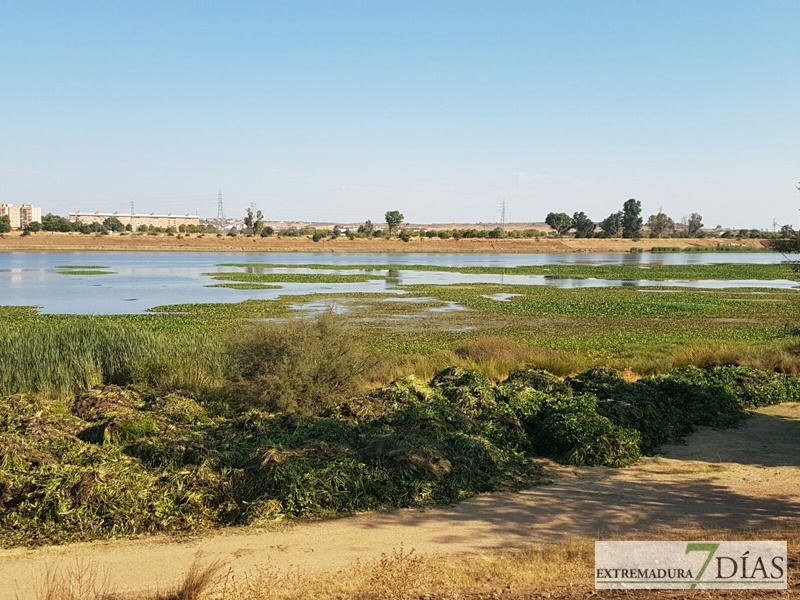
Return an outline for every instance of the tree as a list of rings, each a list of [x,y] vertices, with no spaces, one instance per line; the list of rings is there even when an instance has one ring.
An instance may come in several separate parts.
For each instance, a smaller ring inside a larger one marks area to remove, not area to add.
[[[565,234],[574,226],[573,220],[567,213],[559,213],[551,212],[546,216],[545,223],[555,230],[559,237]]]
[[[689,217],[687,221],[687,233],[689,237],[697,237],[703,227],[702,216],[698,213],[692,213]]]
[[[11,232],[11,224],[9,215],[2,215],[0,218],[0,234],[8,233]]]
[[[34,233],[41,231],[42,227],[41,223],[37,221],[33,221],[29,223],[28,223],[24,229],[24,230],[29,232]]]
[[[668,216],[660,210],[658,214],[652,215],[648,218],[647,225],[651,233],[651,237],[659,238],[664,234],[674,231],[675,224],[673,219]]]
[[[125,227],[121,221],[116,217],[109,217],[104,220],[102,224],[105,230],[108,230],[114,232],[120,232],[125,230]]]
[[[585,238],[592,237],[596,228],[596,224],[583,212],[575,212],[572,218],[576,232],[576,237]]]
[[[392,211],[387,211],[385,214],[385,219],[387,224],[389,228],[389,237],[391,237],[393,230],[397,227],[403,222],[404,218],[403,214],[396,210]]]
[[[610,214],[606,219],[602,221],[600,225],[605,237],[611,238],[612,237],[619,237],[623,229],[623,215],[622,211]]]
[[[795,236],[796,232],[791,224],[786,224],[781,226],[780,233],[780,238],[790,238]]]
[[[374,236],[375,230],[374,226],[371,220],[367,220],[364,224],[359,226],[357,230],[358,234],[361,234],[368,238]]]
[[[261,210],[257,210],[254,215],[252,208],[248,208],[244,220],[245,226],[248,232],[259,236],[264,227],[264,222],[263,215]]]
[[[643,223],[641,216],[641,202],[635,199],[629,199],[623,204],[622,227],[623,231],[622,234],[624,238],[637,238],[641,236],[641,231]]]
[[[74,230],[73,224],[66,218],[49,213],[42,218],[42,226],[43,230],[48,231],[69,232]]]

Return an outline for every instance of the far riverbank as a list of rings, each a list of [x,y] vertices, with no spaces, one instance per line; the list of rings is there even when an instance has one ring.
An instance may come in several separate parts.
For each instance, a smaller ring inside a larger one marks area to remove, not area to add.
[[[718,245],[741,251],[766,248],[768,240],[754,239],[733,240],[676,238],[664,239],[586,239],[564,238],[494,239],[473,238],[465,239],[413,238],[407,242],[394,238],[350,239],[343,237],[336,239],[325,239],[315,243],[310,237],[269,237],[174,235],[117,234],[111,235],[43,232],[26,236],[16,232],[0,235],[0,252],[128,251],[269,252],[323,252],[400,253],[418,252],[431,253],[628,253],[634,248],[641,252],[649,252],[655,247],[666,247],[684,250],[713,251]]]

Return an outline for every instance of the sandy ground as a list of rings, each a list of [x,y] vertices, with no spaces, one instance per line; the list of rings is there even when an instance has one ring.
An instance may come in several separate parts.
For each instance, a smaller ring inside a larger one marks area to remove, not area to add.
[[[0,551],[0,600],[32,597],[45,572],[91,565],[110,577],[111,588],[121,592],[165,587],[178,581],[197,557],[205,564],[219,559],[238,576],[261,568],[300,569],[308,572],[347,566],[355,561],[376,558],[395,549],[414,550],[417,554],[478,552],[575,537],[587,537],[689,528],[733,529],[798,528],[800,518],[800,402],[759,410],[739,430],[699,430],[685,445],[666,447],[662,457],[648,458],[627,469],[574,469],[547,463],[554,484],[522,491],[482,495],[457,505],[431,509],[368,513],[322,522],[307,522],[267,529],[232,529],[190,539],[178,540],[165,537],[87,543],[37,549],[19,549]]]
[[[436,238],[414,238],[408,242],[397,239],[326,239],[315,243],[309,238],[256,238],[207,235],[201,238],[196,235],[187,236],[147,235],[106,235],[41,232],[24,237],[19,233],[0,235],[0,252],[41,251],[204,251],[227,252],[361,252],[387,253],[410,252],[454,253],[549,253],[580,252],[595,253],[628,252],[634,247],[646,251],[655,246],[686,247],[707,247],[721,244],[745,247],[762,247],[767,243],[763,240],[660,239],[643,239],[638,241],[618,239],[508,239],[502,240],[480,239],[443,240]]]

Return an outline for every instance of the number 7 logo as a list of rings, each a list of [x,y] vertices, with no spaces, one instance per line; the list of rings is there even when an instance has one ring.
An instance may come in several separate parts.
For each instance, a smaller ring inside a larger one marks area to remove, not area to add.
[[[719,546],[719,543],[688,543],[686,549],[686,554],[697,551],[698,552],[708,552],[708,555],[705,561],[695,577],[695,582],[690,587],[690,589],[695,589],[698,582],[700,582],[704,573],[712,559]]]

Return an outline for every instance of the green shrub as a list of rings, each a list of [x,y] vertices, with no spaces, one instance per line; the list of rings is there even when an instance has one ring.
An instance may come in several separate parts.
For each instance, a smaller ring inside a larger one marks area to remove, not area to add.
[[[329,313],[312,320],[297,320],[279,324],[264,323],[247,326],[236,332],[230,343],[230,359],[234,370],[235,392],[243,403],[259,404],[268,408],[306,414],[318,413],[338,403],[347,395],[357,390],[362,377],[374,362],[359,349],[354,331],[344,327],[340,319]]]

